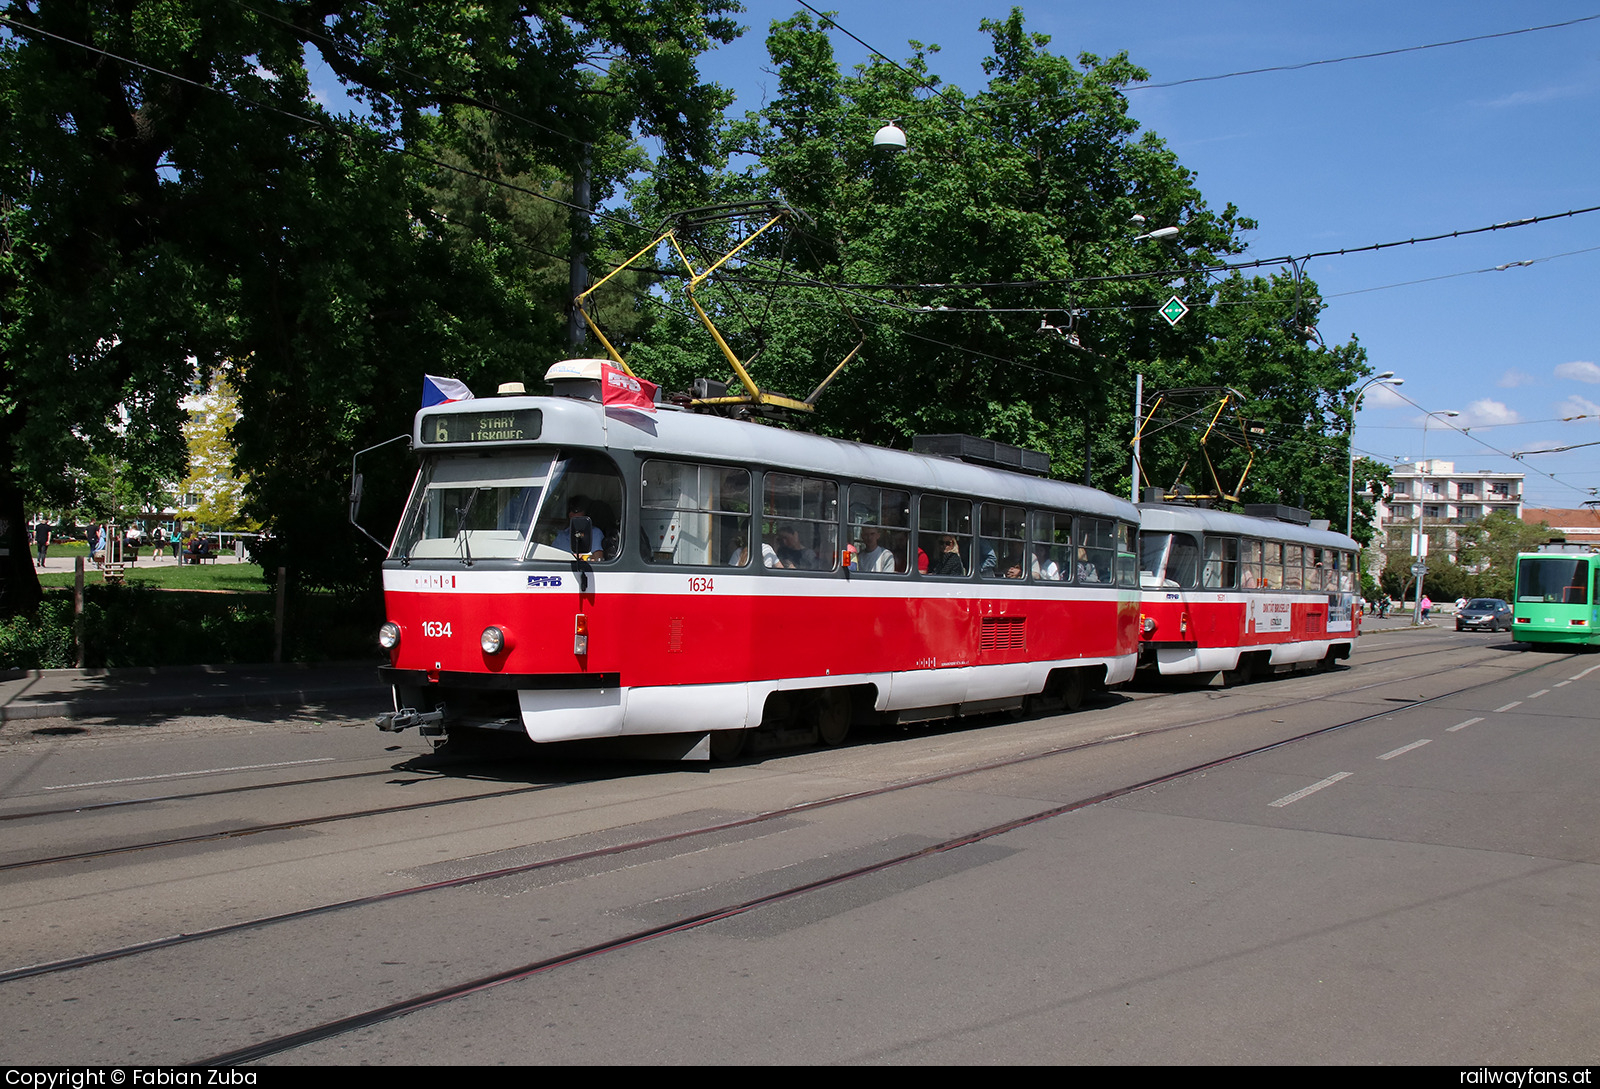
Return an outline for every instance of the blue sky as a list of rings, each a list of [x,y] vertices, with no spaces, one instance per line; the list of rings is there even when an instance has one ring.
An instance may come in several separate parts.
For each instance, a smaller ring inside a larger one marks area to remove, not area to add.
[[[1128,93],[1133,116],[1168,142],[1215,208],[1231,202],[1260,225],[1249,238],[1250,256],[1268,257],[1365,246],[1600,205],[1600,24],[1600,19],[1574,26],[1366,60]],[[1600,212],[1473,237],[1310,261],[1306,270],[1328,302],[1319,327],[1327,343],[1359,337],[1376,372],[1394,371],[1412,405],[1378,387],[1369,392],[1354,437],[1357,451],[1386,459],[1433,457],[1454,460],[1458,470],[1525,471],[1527,504],[1575,508],[1600,488],[1600,447],[1512,459],[1502,454],[1600,440]],[[1573,3],[1367,2],[1307,4],[1241,0],[1192,3],[1083,1],[1022,4],[1030,30],[1051,35],[1051,50],[1067,55],[1126,52],[1158,82],[1359,54],[1508,31],[1600,14],[1600,0]],[[843,27],[892,58],[905,58],[908,38],[942,46],[931,66],[945,80],[970,91],[982,87],[987,42],[978,21],[1004,17],[1014,5],[977,0],[835,0],[831,7]],[[738,93],[735,112],[758,108],[774,84],[763,45],[769,23],[801,10],[793,1],[746,0],[744,38],[702,59],[702,72]],[[835,53],[846,67],[865,60],[867,51],[836,30]],[[1423,433],[1423,411],[1461,414]]]
[[[1600,19],[1576,26],[1374,59],[1129,93],[1131,114],[1168,142],[1214,207],[1232,202],[1261,225],[1249,238],[1251,256],[1267,257],[1370,245],[1600,204]],[[1427,411],[1457,411],[1464,434],[1434,421],[1423,444],[1422,411],[1376,388],[1357,420],[1356,448],[1377,457],[1450,458],[1462,469],[1527,471],[1526,496],[1530,505],[1574,507],[1600,488],[1600,448],[1530,456],[1520,464],[1474,441],[1508,452],[1600,440],[1600,212],[1480,236],[1312,261],[1306,269],[1328,302],[1319,327],[1328,343],[1358,335],[1376,371],[1392,370],[1405,381],[1400,391]],[[1600,0],[1583,3],[1435,3],[1104,2],[1022,3],[1029,29],[1052,36],[1050,49],[1062,54],[1127,52],[1159,82],[1446,41],[1600,14]],[[869,3],[836,1],[830,7],[843,27],[892,58],[905,58],[908,38],[941,45],[932,69],[964,90],[983,86],[981,18],[1004,18],[1012,3],[879,0]],[[794,3],[746,1],[746,37],[703,61],[704,73],[738,92],[737,110],[759,107],[773,81],[762,45],[767,25],[800,9]],[[835,31],[836,56],[847,66],[864,61],[867,51]],[[1481,273],[1476,270],[1527,260],[1535,264]]]

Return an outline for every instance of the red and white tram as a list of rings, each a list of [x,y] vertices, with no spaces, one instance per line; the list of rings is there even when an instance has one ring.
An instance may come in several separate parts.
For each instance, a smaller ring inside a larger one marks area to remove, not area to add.
[[[1223,671],[1230,683],[1242,683],[1273,668],[1306,664],[1328,665],[1351,654],[1361,621],[1357,560],[1361,547],[1350,537],[1306,524],[1304,513],[1281,507],[1247,508],[1278,516],[1263,517],[1178,505],[1140,504],[1141,665],[1156,667],[1161,674],[1210,674]]]
[[[523,730],[534,741],[656,737],[659,755],[696,757],[735,751],[748,730],[767,725],[839,742],[852,721],[913,721],[1043,702],[1074,707],[1086,687],[1124,683],[1134,674],[1138,648],[1137,507],[1093,489],[958,460],[880,448],[660,405],[652,412],[603,406],[585,368],[571,361],[551,370],[556,396],[466,400],[421,410],[411,437],[422,466],[382,571],[388,619],[380,639],[389,650],[396,710],[379,721],[385,730],[417,726],[436,737],[455,725]]]

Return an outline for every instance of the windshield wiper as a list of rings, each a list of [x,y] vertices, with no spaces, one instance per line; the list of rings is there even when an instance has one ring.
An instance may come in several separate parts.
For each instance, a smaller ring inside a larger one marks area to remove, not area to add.
[[[473,562],[470,552],[469,531],[464,524],[478,496],[484,489],[480,487],[475,487],[468,498],[466,504],[456,508],[458,529],[457,540],[464,553],[463,565],[471,566]]]

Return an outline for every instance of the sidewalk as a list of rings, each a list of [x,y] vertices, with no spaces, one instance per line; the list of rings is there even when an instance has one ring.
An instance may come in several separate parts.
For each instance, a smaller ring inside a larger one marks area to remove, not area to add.
[[[74,555],[65,553],[63,547],[52,545],[47,555],[45,567],[38,569],[41,573],[70,572],[74,571]],[[180,562],[172,557],[169,550],[164,550],[160,556],[155,556],[147,549],[142,549],[136,562],[123,560],[129,568],[159,567],[178,567]],[[237,559],[230,550],[219,554],[214,562],[222,564],[233,564],[250,561]],[[86,569],[90,572],[96,571],[94,563],[85,558]]]
[[[349,700],[370,700],[381,710],[389,705],[389,689],[377,679],[378,661],[354,663],[164,667],[92,669],[15,670],[0,672],[0,722],[46,718],[74,719],[151,714],[209,713],[244,707],[293,707]]]

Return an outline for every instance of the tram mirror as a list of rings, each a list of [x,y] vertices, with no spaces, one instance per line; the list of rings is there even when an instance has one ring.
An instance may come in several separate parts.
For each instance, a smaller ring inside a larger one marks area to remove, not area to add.
[[[364,481],[362,474],[356,472],[352,479],[350,493],[350,518],[353,523],[358,519],[362,499]]]
[[[594,551],[592,537],[592,520],[589,516],[582,514],[576,514],[569,519],[569,541],[571,545],[571,551],[576,555],[584,555]]]

